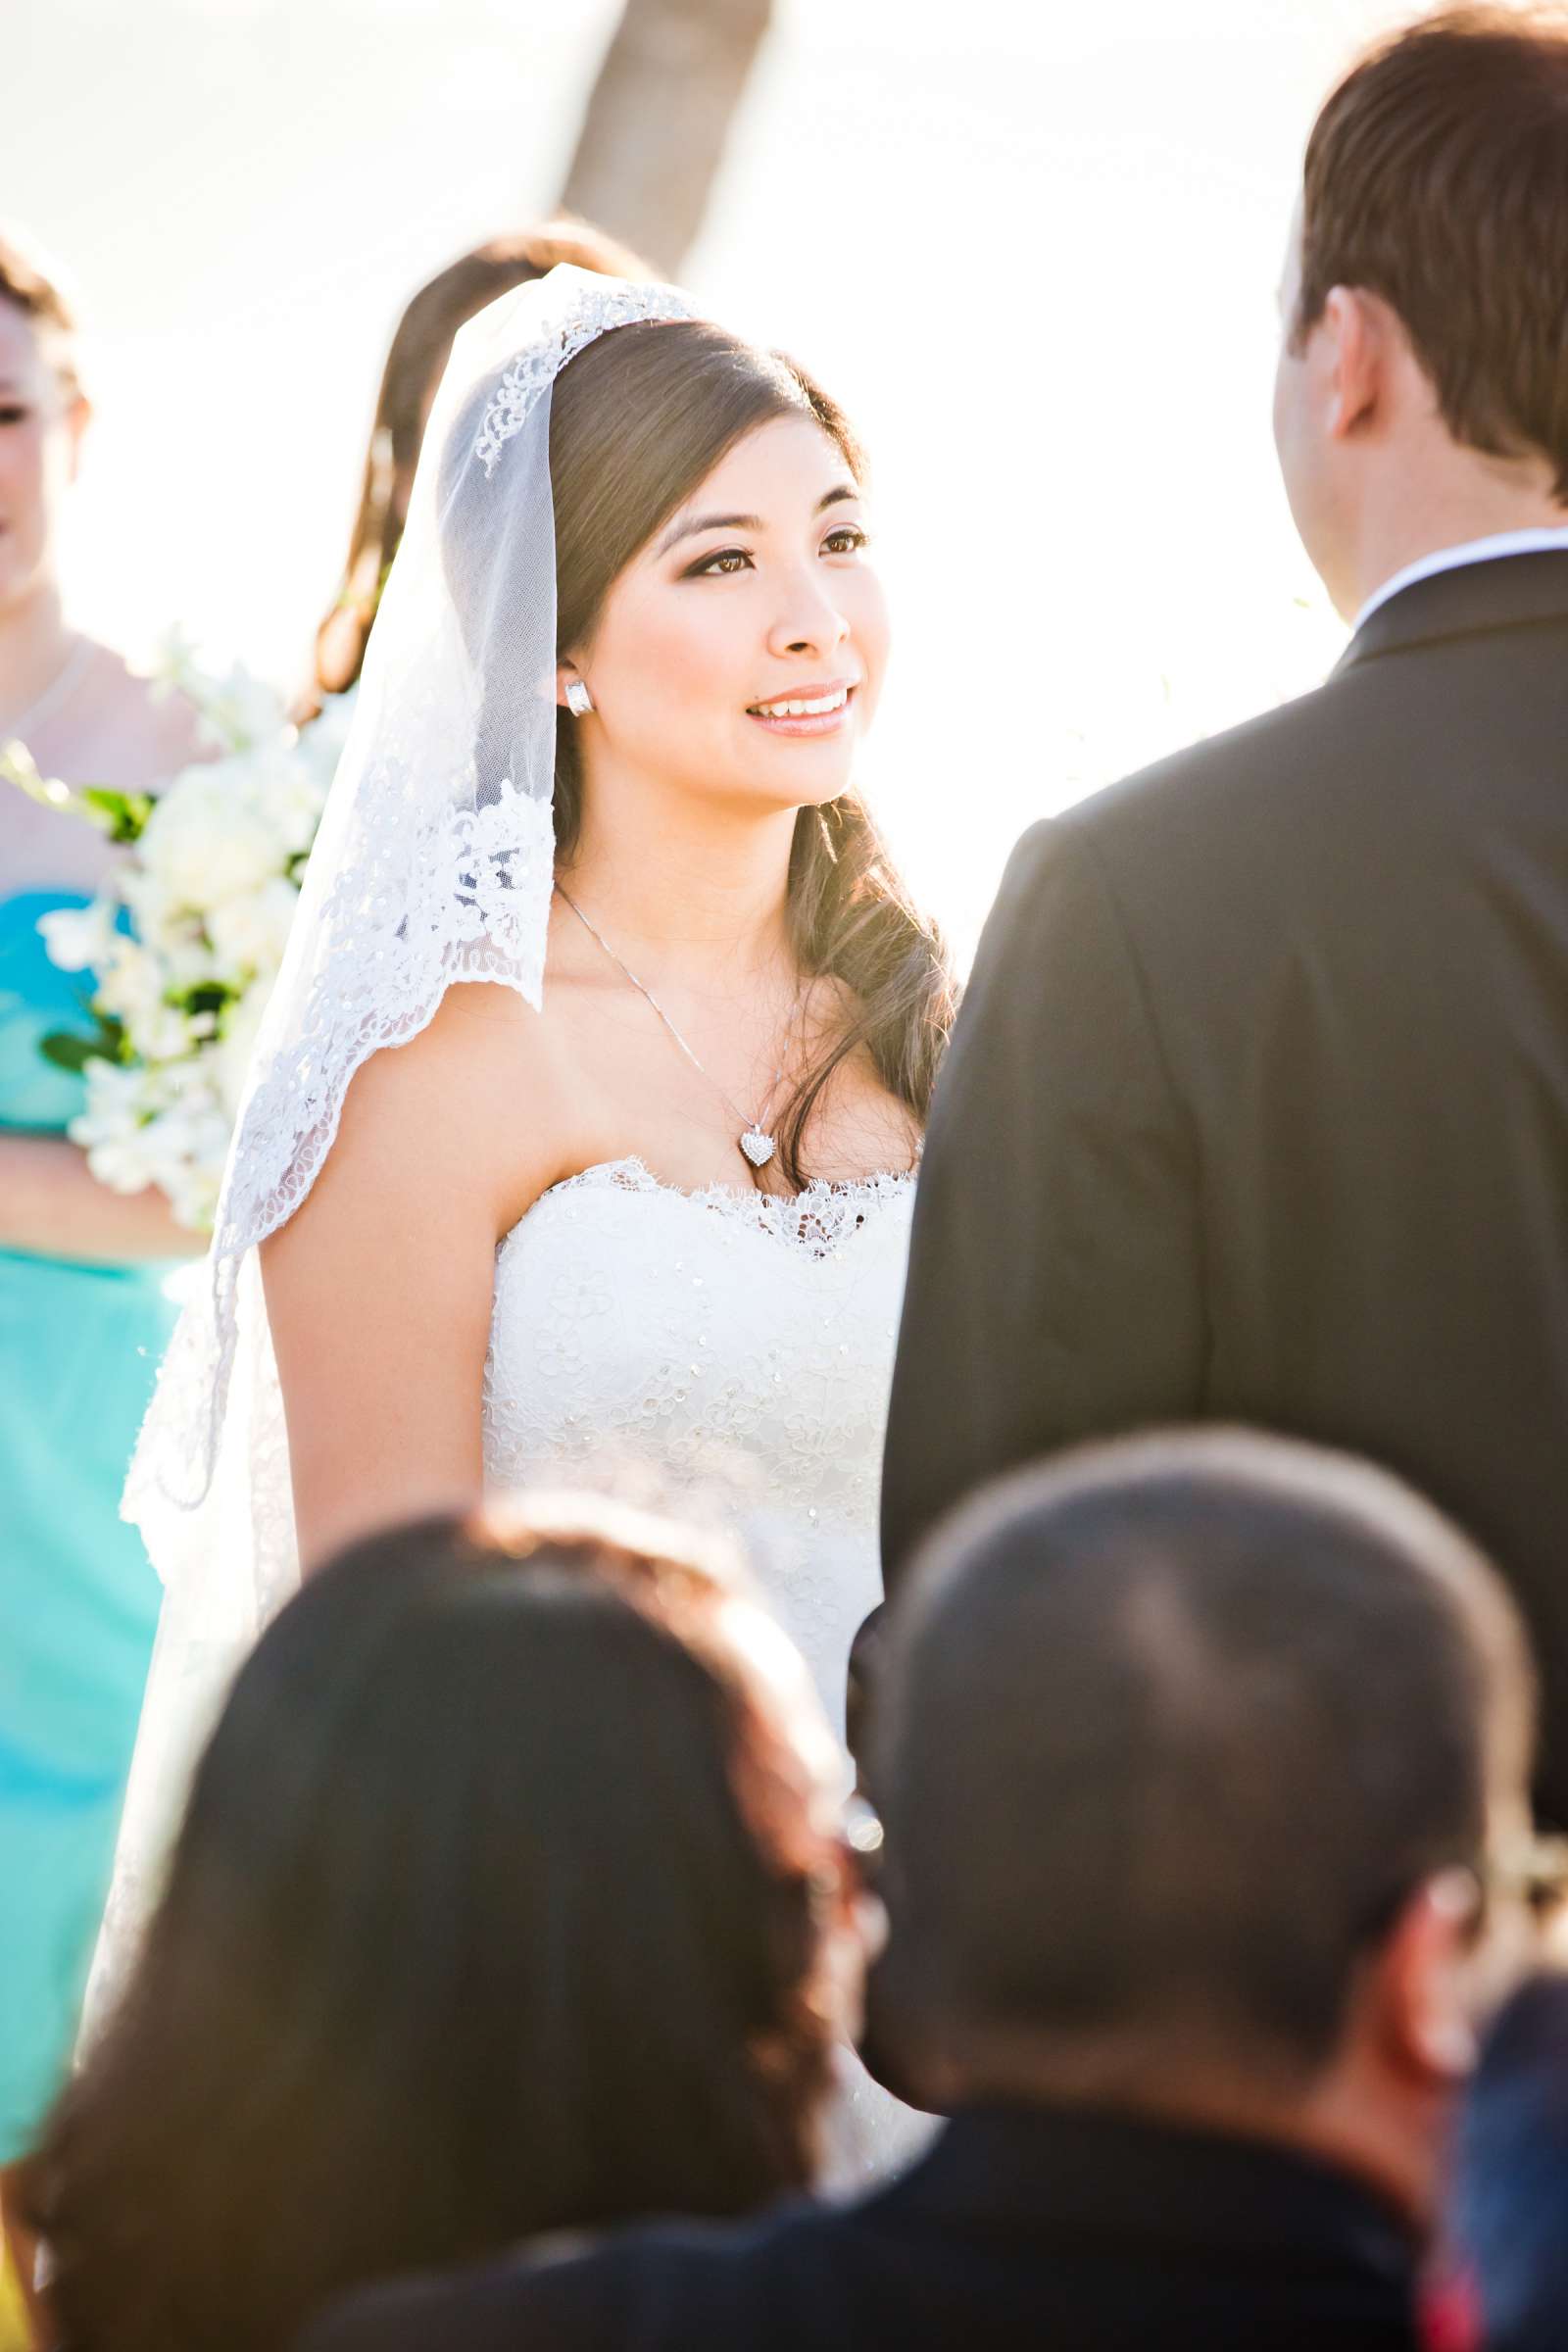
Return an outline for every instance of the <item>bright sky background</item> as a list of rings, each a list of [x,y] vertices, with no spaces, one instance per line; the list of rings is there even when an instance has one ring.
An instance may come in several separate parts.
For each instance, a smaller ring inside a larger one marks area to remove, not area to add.
[[[870,446],[899,644],[867,782],[915,884],[968,954],[1012,840],[1027,823],[1111,776],[1313,682],[1344,640],[1293,536],[1269,442],[1275,289],[1305,132],[1322,92],[1358,41],[1397,13],[1390,0],[1130,0],[1089,9],[1054,0],[782,0],[687,279],[726,320],[795,351],[850,408]],[[139,652],[177,620],[210,651],[294,683],[342,558],[385,340],[409,292],[470,242],[545,210],[557,194],[616,0],[10,0],[5,32],[7,153],[1,204],[65,265],[89,326],[98,424],[72,532],[77,616]]]

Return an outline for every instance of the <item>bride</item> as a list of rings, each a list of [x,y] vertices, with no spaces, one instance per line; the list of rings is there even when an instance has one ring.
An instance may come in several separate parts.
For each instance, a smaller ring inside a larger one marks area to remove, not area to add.
[[[357,715],[256,1060],[220,1212],[210,1298],[189,1309],[167,1361],[127,1495],[169,1586],[99,1978],[146,1907],[148,1872],[233,1661],[305,1570],[373,1526],[471,1501],[484,1486],[647,1470],[666,1494],[715,1496],[749,1536],[762,1582],[841,1723],[849,1641],[879,1593],[874,1501],[919,1137],[955,1000],[941,940],[906,899],[851,778],[881,686],[889,630],[868,545],[861,454],[841,412],[800,368],[694,317],[684,296],[562,269],[486,310],[460,334],[429,426],[406,537],[384,596]]]

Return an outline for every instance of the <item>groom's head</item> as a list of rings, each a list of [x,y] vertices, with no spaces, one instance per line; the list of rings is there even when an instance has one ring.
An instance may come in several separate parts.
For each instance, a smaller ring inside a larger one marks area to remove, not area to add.
[[[1477,7],[1442,13],[1382,43],[1358,63],[1326,101],[1311,133],[1281,291],[1283,340],[1274,404],[1276,440],[1293,512],[1308,553],[1347,618],[1395,568],[1437,548],[1533,523],[1568,523],[1568,14]]]
[[[1431,2194],[1439,2125],[1468,2064],[1478,2015],[1528,1938],[1516,1866],[1526,1832],[1532,1684],[1518,1618],[1496,1578],[1449,1523],[1381,1471],[1287,1442],[1216,1431],[1098,1446],[999,1484],[940,1531],[896,1611],[879,1703],[878,1793],[887,1819],[885,1885],[892,1932],[877,1989],[877,2029],[903,2079],[937,2106],[1020,2097],[1128,2109],[1283,2137],[1365,2172],[1419,2216]]]

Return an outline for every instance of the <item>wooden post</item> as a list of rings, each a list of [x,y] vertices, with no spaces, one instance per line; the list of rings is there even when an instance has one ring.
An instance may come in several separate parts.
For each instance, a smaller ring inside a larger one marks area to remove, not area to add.
[[[732,120],[771,19],[773,0],[627,0],[591,95],[562,200],[563,207],[624,241],[669,276],[678,274],[701,225]]]

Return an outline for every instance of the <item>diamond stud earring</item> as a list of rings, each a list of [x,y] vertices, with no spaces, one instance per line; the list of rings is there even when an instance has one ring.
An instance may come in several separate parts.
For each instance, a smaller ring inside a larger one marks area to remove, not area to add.
[[[565,700],[567,708],[574,716],[580,717],[595,710],[587,684],[579,679],[572,679],[565,688]]]

